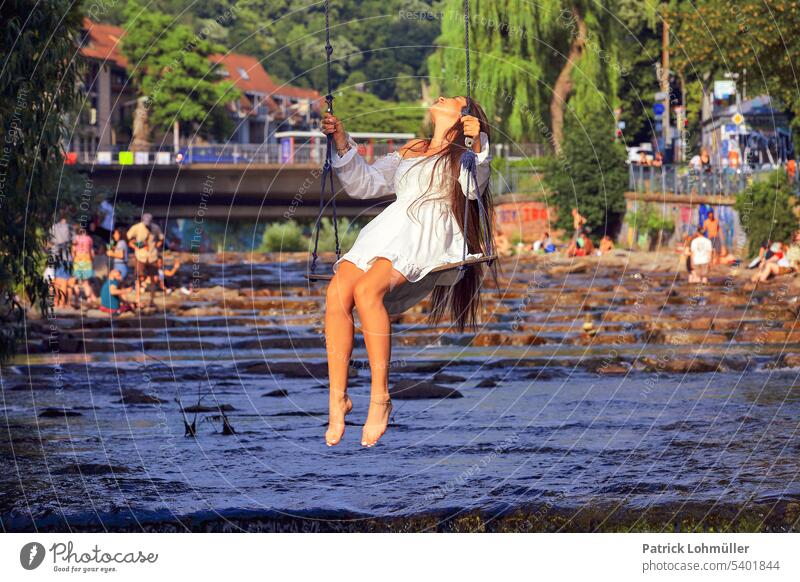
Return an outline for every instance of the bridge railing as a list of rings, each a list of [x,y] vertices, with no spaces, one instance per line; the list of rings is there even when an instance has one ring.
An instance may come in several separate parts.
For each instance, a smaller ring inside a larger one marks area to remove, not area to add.
[[[690,195],[734,195],[745,189],[749,184],[766,178],[775,168],[759,169],[748,167],[736,168],[710,168],[698,170],[686,165],[664,165],[659,167],[630,164],[629,169],[629,189],[633,192],[644,193]]]
[[[67,157],[67,164],[102,165],[177,165],[202,163],[207,164],[292,164],[323,163],[326,153],[326,142],[316,144],[312,143],[282,144],[278,143],[256,144],[214,144],[183,147],[177,152],[164,148],[149,148],[144,150],[130,151],[117,147],[109,147],[96,151],[68,152]],[[369,162],[398,148],[396,144],[377,143],[359,145],[359,151]]]

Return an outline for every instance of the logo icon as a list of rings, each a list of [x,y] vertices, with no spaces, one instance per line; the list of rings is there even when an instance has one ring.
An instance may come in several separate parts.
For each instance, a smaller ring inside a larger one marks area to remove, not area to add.
[[[43,545],[37,542],[30,542],[23,546],[20,553],[20,562],[23,568],[27,570],[33,570],[40,566],[45,557],[45,549]]]

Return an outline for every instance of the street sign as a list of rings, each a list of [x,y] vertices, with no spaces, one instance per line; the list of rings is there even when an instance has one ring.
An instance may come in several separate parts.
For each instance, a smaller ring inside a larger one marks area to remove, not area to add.
[[[664,113],[665,109],[664,105],[661,103],[655,103],[653,106],[653,112],[657,115],[661,115]]]
[[[658,102],[659,101],[664,101],[667,97],[667,93],[665,92],[656,92],[654,96],[654,101]]]
[[[743,115],[741,113],[737,112],[737,113],[733,115],[732,120],[736,125],[740,125],[744,123],[745,120]]]

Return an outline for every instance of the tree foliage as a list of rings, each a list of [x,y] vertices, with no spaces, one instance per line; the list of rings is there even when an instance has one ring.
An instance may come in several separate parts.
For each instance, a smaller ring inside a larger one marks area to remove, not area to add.
[[[209,40],[202,31],[195,33],[188,25],[176,23],[171,16],[146,8],[136,0],[128,0],[125,11],[127,18],[125,24],[126,34],[122,42],[122,50],[130,62],[129,73],[140,95],[145,98],[148,125],[167,133],[177,121],[204,136],[224,137],[230,129],[224,105],[239,98],[239,92],[230,81],[221,80],[216,67],[207,59],[210,55],[225,51],[224,47]]]
[[[603,105],[610,113],[615,106],[619,73],[617,40],[615,34],[618,30],[611,1],[549,0],[533,3],[516,0],[503,0],[495,2],[472,2],[470,36],[473,94],[508,140],[551,142],[553,128],[551,107],[556,106],[562,111],[567,103],[559,97],[561,89],[577,112]],[[463,1],[445,0],[442,21],[442,32],[437,41],[439,48],[429,59],[429,70],[433,90],[450,94],[465,94],[465,72]]]
[[[701,79],[707,90],[711,82],[726,72],[741,73],[747,68],[748,93],[768,93],[794,112],[796,121],[800,110],[800,93],[797,88],[797,64],[800,60],[800,4],[795,0],[739,0],[733,3],[722,0],[697,0],[693,2],[679,2],[674,5],[671,14],[676,45],[674,53],[673,68],[691,78]]]
[[[798,202],[789,185],[784,171],[776,170],[765,180],[755,182],[738,194],[734,206],[748,240],[748,251],[751,257],[757,255],[762,241],[790,241],[797,228],[797,218],[793,211],[797,206]]]
[[[343,122],[348,131],[377,132],[402,132],[420,135],[423,121],[426,110],[417,103],[401,103],[384,101],[369,93],[350,90],[336,93],[334,103],[334,110],[336,114]]]
[[[624,191],[627,185],[628,176],[625,161],[626,156],[624,147],[612,138],[613,117],[602,110],[596,109],[575,115],[568,112],[564,142],[561,152],[551,163],[546,173],[546,183],[553,196],[547,202],[558,209],[556,227],[572,233],[571,209],[576,207],[585,218],[593,239],[598,239],[607,234],[613,236],[618,232],[625,209]]]
[[[53,0],[45,4],[16,0],[9,0],[0,7],[2,26],[0,89],[0,252],[0,356],[6,356],[11,352],[17,332],[16,317],[23,315],[18,302],[27,300],[46,311],[48,288],[42,278],[49,228],[56,210],[73,202],[68,186],[74,185],[62,173],[64,166],[60,143],[66,132],[65,124],[77,107],[80,61],[76,57],[82,19],[79,4],[64,0]]]
[[[433,41],[439,33],[439,21],[434,17],[439,0],[335,0],[330,2],[331,40],[333,47],[333,88],[348,88],[358,77],[350,78],[357,73],[363,73],[366,78],[365,90],[387,100],[415,100],[420,98],[421,78],[427,75],[426,59],[433,49]],[[153,0],[147,9],[169,15],[174,24],[183,24],[195,31],[210,29],[209,39],[224,45],[230,50],[252,55],[263,60],[264,68],[277,80],[326,92],[323,3],[317,0],[301,0],[289,3],[282,0],[216,0],[212,3],[188,3],[178,0]],[[107,14],[110,20],[122,23],[125,19],[120,10],[112,10]]]

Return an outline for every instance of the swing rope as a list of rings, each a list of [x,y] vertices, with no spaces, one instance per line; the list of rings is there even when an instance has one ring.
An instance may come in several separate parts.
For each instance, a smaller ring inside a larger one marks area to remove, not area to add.
[[[468,253],[467,236],[469,212],[469,197],[474,185],[480,223],[480,227],[484,234],[487,256],[493,255],[492,242],[485,208],[479,191],[479,185],[477,173],[477,155],[472,149],[473,139],[466,136],[465,141],[466,149],[461,159],[461,167],[467,171],[467,188],[465,194],[463,225],[464,240],[462,252],[462,264],[459,268],[462,272],[470,266],[466,262]],[[471,75],[469,37],[470,9],[469,0],[464,0],[465,37],[466,87],[466,106],[462,111],[462,115],[469,115],[472,103],[471,96]]]
[[[314,245],[310,270],[311,274],[315,274],[318,257],[318,247],[321,224],[324,211],[326,190],[328,186],[331,197],[332,216],[335,240],[335,249],[337,261],[340,257],[341,253],[338,229],[338,223],[332,165],[333,140],[331,135],[327,135],[326,157],[323,165],[321,179],[321,187],[318,216],[315,224]],[[330,40],[329,0],[325,0],[324,4],[325,26],[325,44],[327,77],[326,112],[333,115],[333,104],[331,62],[331,57],[333,50]]]

